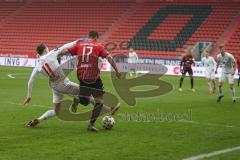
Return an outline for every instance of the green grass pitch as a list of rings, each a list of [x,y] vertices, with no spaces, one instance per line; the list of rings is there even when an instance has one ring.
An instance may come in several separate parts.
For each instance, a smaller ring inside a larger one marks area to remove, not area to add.
[[[44,160],[49,159],[66,160],[64,159],[73,160],[77,159],[88,160],[108,160],[112,159],[123,160],[181,160],[185,158],[228,148],[240,146],[240,103],[239,98],[237,104],[232,104],[230,92],[226,83],[224,89],[225,96],[220,104],[216,103],[217,94],[208,95],[206,79],[200,78],[195,78],[195,84],[196,92],[192,93],[190,89],[190,85],[188,77],[184,80],[183,93],[177,92],[179,77],[167,76],[161,78],[171,83],[175,89],[166,95],[152,98],[142,99],[138,99],[136,106],[130,107],[120,99],[122,106],[115,116],[116,124],[111,131],[103,130],[97,133],[90,133],[86,130],[87,122],[67,122],[55,118],[45,121],[35,128],[29,129],[24,126],[30,120],[39,116],[47,110],[51,108],[52,95],[46,78],[41,76],[34,82],[32,101],[26,108],[22,103],[26,95],[28,78],[32,69],[26,68],[0,67],[0,80],[1,84],[0,101],[0,159],[4,160],[21,159]],[[191,121],[156,121],[152,120],[148,122],[125,117],[128,115],[137,115],[136,113],[147,115],[159,113],[164,114],[186,114],[191,111]],[[236,160],[240,159],[240,150],[236,151],[214,156],[206,160]],[[102,77],[106,90],[116,95],[116,92],[112,86],[109,73],[103,73]],[[101,117],[97,123],[97,127],[101,128]],[[236,87],[237,95],[240,95],[240,88]],[[73,73],[70,78],[76,82]],[[80,105],[79,110],[86,109]],[[16,78],[7,77],[10,74]]]

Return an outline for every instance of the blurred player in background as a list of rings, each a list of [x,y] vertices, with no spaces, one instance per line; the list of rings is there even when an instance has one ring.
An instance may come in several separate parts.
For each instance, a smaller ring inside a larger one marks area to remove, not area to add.
[[[134,51],[132,47],[129,49],[129,54],[128,63],[138,63],[138,56],[136,52]],[[131,71],[129,72],[130,74],[131,77],[134,72],[136,78],[137,76],[137,70],[136,72],[135,68],[133,68],[129,70]]]
[[[238,79],[238,88],[240,85],[240,56],[238,54],[237,58],[237,62],[238,74],[239,78]]]
[[[234,76],[236,69],[236,62],[232,54],[225,52],[224,45],[222,45],[218,48],[220,49],[220,54],[218,54],[217,61],[217,65],[215,73],[217,74],[217,70],[220,64],[222,65],[222,69],[220,78],[219,79],[219,95],[217,99],[217,103],[218,101],[219,103],[224,96],[222,87],[225,80],[227,79],[228,81],[231,92],[232,100],[234,104],[236,101],[236,95],[234,85]]]
[[[191,89],[194,93],[195,92],[194,85],[193,72],[192,68],[192,64],[194,64],[194,57],[192,53],[193,46],[189,46],[186,51],[186,53],[182,58],[181,62],[180,63],[180,70],[182,74],[181,78],[180,79],[179,87],[179,91],[182,91],[182,87],[183,81],[186,75],[186,73],[188,73],[190,77]]]
[[[205,76],[208,82],[208,87],[209,93],[215,93],[216,89],[215,74],[216,63],[213,57],[209,56],[209,53],[207,52],[203,52],[203,55],[202,60],[201,60],[205,68]],[[213,88],[212,86],[213,83]]]
[[[88,39],[89,38],[87,42],[78,43],[72,47],[65,49],[61,52],[61,55],[65,55],[65,54],[69,53],[73,56],[77,55],[78,56],[78,60],[77,75],[80,82],[80,102],[85,103],[85,105],[89,105],[89,99],[87,98],[91,95],[94,97],[96,102],[94,108],[92,112],[92,116],[87,129],[90,131],[97,132],[98,130],[94,125],[100,113],[103,106],[104,100],[103,102],[104,89],[102,81],[100,77],[100,71],[98,67],[99,57],[104,58],[106,58],[116,72],[116,76],[120,79],[120,74],[116,65],[111,55],[107,53],[107,52],[102,45],[96,42],[97,41],[99,37],[99,33],[95,31],[91,31],[90,30]],[[115,111],[120,107],[117,107],[119,106],[115,107]]]

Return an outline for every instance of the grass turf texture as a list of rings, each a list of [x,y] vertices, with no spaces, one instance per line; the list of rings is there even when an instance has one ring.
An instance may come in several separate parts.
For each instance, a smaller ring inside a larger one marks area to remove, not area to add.
[[[25,128],[25,124],[30,120],[39,116],[51,107],[52,95],[46,78],[41,76],[34,82],[32,101],[27,107],[21,105],[26,95],[27,81],[32,69],[24,68],[20,68],[0,67],[0,79],[1,83],[0,102],[0,159],[59,159],[85,159],[83,160],[93,159],[104,160],[109,159],[128,160],[126,159],[177,160],[201,154],[232,147],[240,146],[240,102],[234,105],[232,103],[229,90],[226,83],[224,88],[225,96],[220,104],[215,103],[217,95],[209,95],[207,91],[207,84],[204,78],[195,78],[195,83],[196,93],[190,92],[190,79],[186,77],[183,87],[183,92],[178,92],[178,87],[179,77],[165,76],[162,79],[171,83],[176,88],[171,92],[164,96],[145,99],[138,99],[136,106],[130,107],[123,102],[120,110],[115,117],[116,125],[111,131],[102,130],[98,133],[90,133],[86,130],[87,122],[66,122],[55,118],[45,121],[35,128]],[[158,113],[187,113],[189,109],[192,111],[192,122],[167,121],[163,122],[137,122],[132,120],[128,121],[117,115],[140,113]],[[240,151],[235,151],[207,159],[211,160],[237,160],[240,156]],[[103,73],[102,77],[106,90],[116,94],[111,82],[109,73]],[[101,128],[101,117],[97,123],[97,127]],[[7,77],[8,74],[14,74],[15,79]],[[240,88],[236,87],[237,95],[240,95]],[[70,78],[76,81],[73,73]],[[80,111],[82,106],[79,106]]]

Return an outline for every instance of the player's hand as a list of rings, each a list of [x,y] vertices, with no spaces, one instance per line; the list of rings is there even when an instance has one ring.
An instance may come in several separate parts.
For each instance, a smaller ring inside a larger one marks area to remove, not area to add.
[[[31,100],[31,97],[28,97],[24,100],[23,105],[27,105]]]

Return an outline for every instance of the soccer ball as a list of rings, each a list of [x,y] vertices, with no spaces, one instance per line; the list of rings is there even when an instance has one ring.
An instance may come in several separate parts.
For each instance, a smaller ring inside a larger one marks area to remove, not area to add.
[[[114,118],[110,116],[105,116],[105,118],[104,116],[102,120],[103,126],[103,128],[108,129],[110,129],[114,126],[115,122]]]

